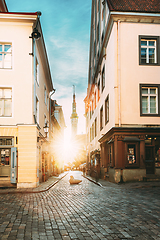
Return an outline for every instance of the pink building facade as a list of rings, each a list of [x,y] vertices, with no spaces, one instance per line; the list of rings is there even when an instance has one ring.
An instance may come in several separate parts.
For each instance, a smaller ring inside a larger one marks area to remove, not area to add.
[[[158,179],[160,175],[160,39],[159,35],[160,29],[160,9],[154,0],[151,2],[147,0],[141,2],[129,0],[130,2],[109,0],[105,1],[99,0],[92,0],[92,7],[89,68],[88,84],[87,95],[85,99],[86,111],[86,127],[88,139],[88,167],[89,171],[96,167],[100,177],[104,178],[107,176],[113,182],[143,181],[152,178]]]

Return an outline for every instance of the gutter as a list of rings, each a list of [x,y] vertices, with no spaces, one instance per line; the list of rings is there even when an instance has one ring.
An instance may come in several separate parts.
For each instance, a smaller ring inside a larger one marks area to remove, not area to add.
[[[120,53],[120,20],[118,20],[117,23],[117,72],[118,88],[118,122],[120,128],[121,126],[121,71],[120,56],[121,58]]]
[[[160,17],[160,13],[149,13],[135,12],[124,12],[114,11],[109,12],[112,14],[110,15],[124,15],[139,16],[154,17]]]

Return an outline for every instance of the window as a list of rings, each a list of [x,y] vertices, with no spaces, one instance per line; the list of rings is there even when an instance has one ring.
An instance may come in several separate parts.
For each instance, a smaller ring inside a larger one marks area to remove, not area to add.
[[[105,1],[103,1],[102,4],[102,35],[101,38],[103,42],[105,29],[106,13],[106,8]]]
[[[10,145],[9,146],[13,145],[13,138],[1,138],[0,141],[0,145],[6,146]]]
[[[36,98],[36,120],[38,124],[39,122],[39,101],[37,97]]]
[[[11,64],[12,54],[12,45],[9,43],[3,43],[5,44],[0,43],[0,68],[7,69],[13,68],[12,67],[12,62]]]
[[[36,64],[35,69],[35,73],[36,77],[35,75],[36,79],[36,80],[39,86],[39,64],[37,58],[36,59]]]
[[[10,88],[0,88],[0,117],[11,117],[12,115],[12,89]]]
[[[159,107],[160,109],[159,99],[160,101],[159,95],[160,91],[159,90],[160,85],[142,85],[141,83],[140,88],[140,96],[141,100],[140,107],[140,113],[141,117],[143,115],[151,116],[151,115],[155,116],[159,116],[160,112]]]
[[[103,105],[100,110],[100,130],[104,129],[103,128]]]
[[[126,167],[133,168],[131,167],[135,168],[133,167],[139,167],[139,142],[125,142],[125,146],[126,158]]]
[[[109,95],[108,95],[105,101],[105,124],[109,122]]]
[[[46,105],[47,103],[47,97],[46,86],[44,84],[44,101]]]
[[[102,74],[102,92],[105,87],[105,67],[103,67]]]
[[[92,116],[94,112],[94,101],[93,98],[91,103],[92,109]]]
[[[96,97],[96,93],[95,91],[94,98],[94,107],[96,110],[96,101],[97,101]]]
[[[90,128],[90,143],[92,140],[92,128]]]
[[[92,141],[94,138],[94,122],[92,125],[92,129],[91,127],[92,131],[91,129],[92,133],[91,136],[92,134]]]
[[[100,98],[100,81],[99,79],[98,86],[98,102]]]
[[[49,112],[49,96],[47,94],[47,109]]]
[[[159,37],[152,37],[140,36],[139,38],[140,52],[139,56],[140,56],[139,60],[139,64],[144,65],[153,65],[158,64],[158,58],[159,52],[158,54],[159,48],[158,50],[159,41]]]
[[[94,122],[95,132],[95,138],[97,135],[97,118],[95,118],[95,124]]]

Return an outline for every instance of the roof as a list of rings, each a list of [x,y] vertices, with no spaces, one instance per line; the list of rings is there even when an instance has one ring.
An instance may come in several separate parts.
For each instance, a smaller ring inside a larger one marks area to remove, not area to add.
[[[160,13],[160,0],[107,0],[108,6],[111,12],[112,11],[116,11],[131,12],[138,12],[155,13]]]
[[[10,15],[8,14],[13,15],[33,15],[37,16],[37,12],[0,12],[0,14],[3,14]]]

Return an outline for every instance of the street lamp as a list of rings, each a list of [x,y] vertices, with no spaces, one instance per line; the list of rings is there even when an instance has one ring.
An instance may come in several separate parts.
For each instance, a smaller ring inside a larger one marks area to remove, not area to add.
[[[46,121],[44,128],[43,126],[44,130],[44,131],[46,135],[45,139],[46,137],[47,139],[47,134],[49,131],[48,121],[47,123]]]

